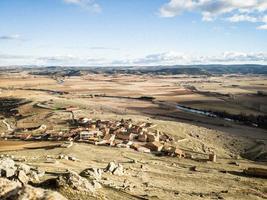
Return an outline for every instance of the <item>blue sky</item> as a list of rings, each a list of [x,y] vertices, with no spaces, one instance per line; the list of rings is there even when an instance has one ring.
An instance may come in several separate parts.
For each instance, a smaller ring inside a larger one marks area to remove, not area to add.
[[[237,63],[254,63],[267,64],[267,0],[140,0],[0,0],[0,65],[86,65],[90,66],[121,65],[154,65],[220,63],[226,64]]]

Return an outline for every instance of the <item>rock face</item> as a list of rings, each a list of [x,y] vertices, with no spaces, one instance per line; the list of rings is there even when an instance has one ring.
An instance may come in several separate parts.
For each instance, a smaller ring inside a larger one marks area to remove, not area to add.
[[[15,163],[12,159],[8,158],[2,158],[0,161],[0,176],[5,177],[11,177],[15,175],[16,170]]]
[[[58,186],[61,187],[70,187],[75,190],[92,193],[96,192],[94,191],[99,188],[99,184],[95,184],[98,183],[94,181],[92,182],[91,182],[85,178],[81,177],[80,175],[75,172],[71,171],[69,171],[69,172],[65,174],[58,177],[57,182]]]
[[[114,176],[115,175],[121,176],[124,175],[124,169],[122,165],[120,164],[118,164],[118,165],[113,172]]]
[[[10,198],[18,193],[21,186],[22,185],[16,182],[12,182],[6,179],[2,178],[0,178],[0,199],[6,199]]]
[[[15,163],[11,158],[5,157],[0,159],[0,177],[9,178],[7,179],[17,180],[21,183],[25,185],[30,181],[35,182],[39,182],[39,177],[43,176],[44,174],[44,172],[35,172],[31,167],[31,166],[21,163]]]
[[[31,169],[31,167],[25,164],[21,163],[17,165],[17,169],[20,170],[24,171],[25,174],[29,174]]]
[[[9,179],[0,178],[0,199],[3,200],[67,200],[67,199],[58,193],[53,191],[45,190],[39,188],[35,188],[31,186],[27,185],[23,186],[19,183],[18,182],[7,180]]]
[[[25,185],[26,184],[28,183],[29,179],[26,174],[23,170],[20,170],[18,173],[17,177],[20,182]]]
[[[115,162],[110,162],[107,166],[105,170],[105,172],[109,172],[113,173],[117,166]]]
[[[89,168],[84,170],[79,174],[82,176],[90,179],[91,180],[99,180],[97,181],[101,180],[102,176],[102,169],[96,168]]]
[[[117,164],[114,162],[110,162],[107,166],[104,171],[106,172],[110,172],[115,175],[122,176],[124,173],[124,169],[122,165],[121,164]]]

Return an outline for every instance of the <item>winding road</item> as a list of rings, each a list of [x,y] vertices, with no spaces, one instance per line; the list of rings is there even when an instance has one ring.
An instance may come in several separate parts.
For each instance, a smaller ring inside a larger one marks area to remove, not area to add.
[[[8,131],[13,132],[14,130],[11,126],[6,120],[6,119],[2,121],[7,127]]]

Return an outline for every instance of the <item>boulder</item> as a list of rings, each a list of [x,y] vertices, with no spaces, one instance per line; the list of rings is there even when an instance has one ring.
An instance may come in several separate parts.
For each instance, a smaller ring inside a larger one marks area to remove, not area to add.
[[[16,172],[16,169],[14,168],[5,168],[7,169],[2,169],[1,172],[1,176],[4,177],[9,178],[14,176]]]
[[[26,185],[28,183],[29,179],[25,172],[23,170],[19,170],[18,173],[17,177],[20,182],[24,185]]]
[[[121,164],[117,164],[119,165],[114,169],[113,174],[116,175],[120,176],[124,175],[124,169],[122,165]]]
[[[116,163],[114,162],[110,162],[107,166],[104,171],[107,172],[111,172],[112,174],[117,167]]]
[[[98,190],[96,189],[101,189],[102,187],[102,186],[97,180],[93,180],[92,183],[95,189]]]
[[[28,174],[29,179],[31,180],[29,181],[35,182],[39,182],[40,180],[39,181],[39,177],[37,173],[38,172],[33,171],[29,171],[31,172]]]
[[[122,165],[121,164],[117,164],[114,162],[110,162],[107,166],[104,171],[106,172],[110,172],[115,175],[122,176],[124,173],[124,169]]]
[[[0,178],[0,199],[12,199],[12,196],[16,195],[18,192],[21,186],[21,184],[17,182],[12,181],[14,182],[7,180],[9,179]]]
[[[88,178],[92,180],[101,180],[102,176],[102,169],[96,168],[89,168],[84,170],[79,174],[82,176]]]
[[[15,175],[16,170],[15,163],[12,159],[8,158],[5,158],[5,157],[1,159],[0,162],[0,175],[3,177],[11,177]]]
[[[24,171],[25,174],[29,174],[31,169],[32,168],[28,165],[21,163],[17,165],[17,169],[20,170]]]
[[[63,187],[67,186],[72,188],[72,189],[85,192],[94,193],[96,189],[95,185],[85,178],[81,177],[80,175],[75,172],[71,171],[69,171],[69,172],[58,177],[57,182],[58,186]]]
[[[36,172],[39,178],[43,177],[45,175],[45,171],[41,170],[42,169],[37,168]]]

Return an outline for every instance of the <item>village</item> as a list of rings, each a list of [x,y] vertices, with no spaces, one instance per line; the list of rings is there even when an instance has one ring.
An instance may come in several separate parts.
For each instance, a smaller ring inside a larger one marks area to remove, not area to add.
[[[95,120],[87,118],[80,118],[77,120],[72,121],[74,127],[67,133],[49,133],[52,131],[46,130],[46,125],[42,125],[34,130],[27,130],[21,133],[15,133],[1,136],[6,140],[13,140],[36,141],[66,141],[62,146],[68,148],[72,146],[73,142],[81,142],[96,145],[104,145],[112,147],[125,148],[131,148],[139,152],[148,153],[152,153],[157,155],[176,156],[180,158],[187,156],[182,150],[181,151],[172,137],[155,129],[156,125],[151,123],[143,122],[135,123],[130,119],[121,119],[120,121],[104,120],[99,119]]]

